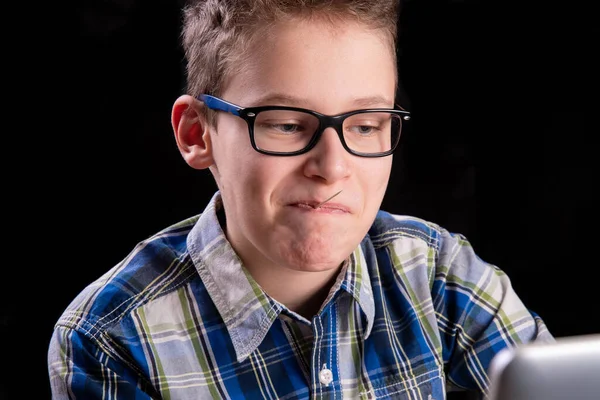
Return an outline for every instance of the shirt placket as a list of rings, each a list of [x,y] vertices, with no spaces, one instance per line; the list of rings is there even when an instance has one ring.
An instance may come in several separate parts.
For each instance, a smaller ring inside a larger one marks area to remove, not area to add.
[[[342,399],[341,385],[339,373],[337,350],[338,339],[335,328],[336,318],[333,307],[326,307],[322,312],[314,316],[312,320],[313,336],[313,348],[311,358],[311,398],[316,399]]]

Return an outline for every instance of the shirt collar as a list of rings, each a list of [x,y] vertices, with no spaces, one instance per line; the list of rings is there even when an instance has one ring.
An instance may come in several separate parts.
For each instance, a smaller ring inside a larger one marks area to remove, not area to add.
[[[228,241],[219,223],[218,214],[223,208],[220,192],[217,191],[191,231],[187,239],[187,244],[191,258],[209,294],[222,318],[232,340],[238,362],[243,361],[260,345],[274,321],[285,307],[266,294],[243,266],[241,261]],[[367,328],[365,332],[365,340],[369,335],[373,326],[374,314],[374,303],[367,265],[361,244],[351,255],[349,261],[333,287],[326,302],[330,301],[339,289],[343,289],[352,295],[359,304],[367,319]]]

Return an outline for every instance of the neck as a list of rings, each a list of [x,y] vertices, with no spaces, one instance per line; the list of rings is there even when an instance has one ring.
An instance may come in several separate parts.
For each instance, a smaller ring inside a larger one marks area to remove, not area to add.
[[[293,311],[301,315],[309,320],[319,311],[327,297],[339,274],[341,266],[330,270],[315,272],[299,271],[283,268],[265,268],[263,264],[258,268],[254,268],[250,265],[246,267],[252,276],[263,289],[267,293],[272,297]]]
[[[341,264],[335,267],[319,271],[303,271],[276,264],[263,257],[253,258],[244,257],[238,253],[245,267],[253,278],[267,294],[293,311],[310,320],[320,309],[328,295],[330,290],[335,283],[341,269]]]

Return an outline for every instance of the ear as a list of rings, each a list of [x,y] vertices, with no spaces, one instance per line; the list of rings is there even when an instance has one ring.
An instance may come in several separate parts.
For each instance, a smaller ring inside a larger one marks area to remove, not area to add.
[[[177,145],[179,150],[187,164],[196,169],[204,169],[209,167],[214,164],[209,126],[202,110],[203,104],[191,96],[187,95],[183,95],[176,100],[173,106],[171,119]]]

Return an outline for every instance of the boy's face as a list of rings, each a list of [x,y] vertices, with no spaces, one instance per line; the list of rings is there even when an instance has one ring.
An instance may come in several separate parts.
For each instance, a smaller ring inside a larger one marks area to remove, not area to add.
[[[331,128],[326,129],[316,147],[302,155],[287,157],[268,156],[258,153],[251,147],[246,122],[231,114],[217,113],[217,132],[211,132],[212,150],[215,163],[211,168],[222,194],[227,220],[226,235],[245,263],[273,265],[303,271],[323,271],[338,267],[351,253],[366,234],[381,204],[391,171],[392,157],[363,158],[352,155],[344,149],[336,132]],[[277,25],[250,56],[239,73],[230,79],[220,97],[241,106],[284,105],[306,108],[331,115],[358,109],[381,107],[393,108],[395,92],[395,56],[381,34],[355,24],[339,24],[334,31],[326,23],[299,21],[293,24]],[[341,190],[340,194],[318,209],[307,206],[325,200]],[[373,102],[373,98],[384,99]]]

